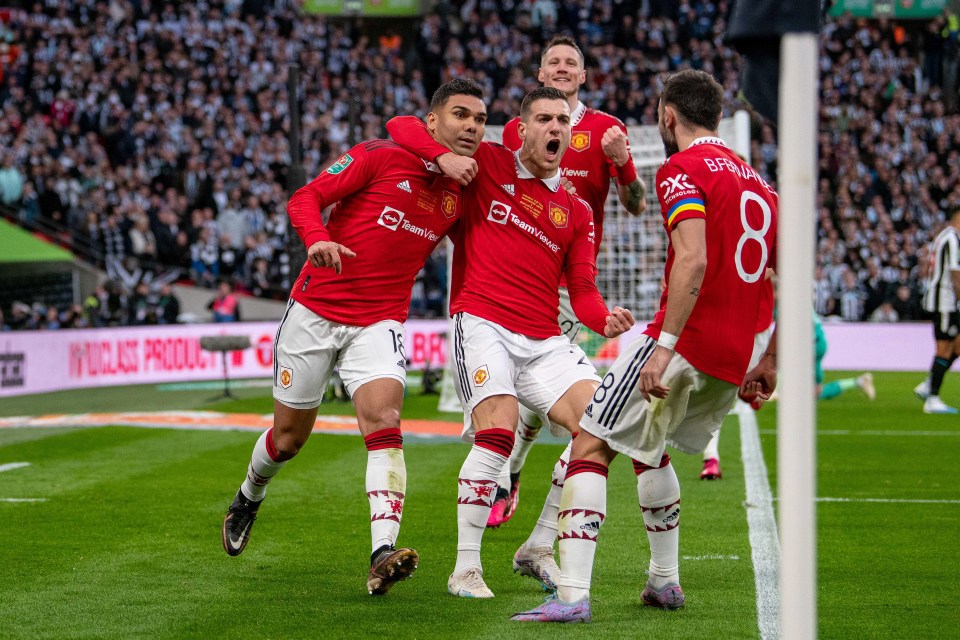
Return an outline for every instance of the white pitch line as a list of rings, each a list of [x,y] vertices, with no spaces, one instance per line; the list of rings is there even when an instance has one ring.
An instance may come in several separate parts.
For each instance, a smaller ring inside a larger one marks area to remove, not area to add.
[[[694,561],[713,560],[724,561],[728,560],[735,561],[739,561],[740,557],[737,555],[703,555],[699,556],[682,556],[681,559],[684,560]]]
[[[45,502],[48,500],[44,498],[0,498],[0,502],[9,503],[32,503]]]
[[[898,499],[876,498],[854,498],[832,497],[818,497],[815,502],[836,503],[848,503],[852,502],[865,503],[895,503],[918,504],[960,504],[960,499]]]
[[[26,467],[32,464],[28,462],[16,462],[12,463],[0,464],[0,472],[11,471],[20,468]]]
[[[738,402],[736,411],[740,425],[741,450],[746,486],[746,506],[752,559],[755,576],[758,626],[762,640],[771,640],[779,638],[780,601],[779,590],[780,547],[776,522],[772,506],[772,496],[754,412],[748,405]]]
[[[817,430],[817,436],[881,436],[904,437],[916,436],[935,437],[960,437],[960,431],[956,430],[950,431],[925,431],[903,430]],[[775,429],[764,429],[757,432],[763,435],[774,435],[777,433]]]

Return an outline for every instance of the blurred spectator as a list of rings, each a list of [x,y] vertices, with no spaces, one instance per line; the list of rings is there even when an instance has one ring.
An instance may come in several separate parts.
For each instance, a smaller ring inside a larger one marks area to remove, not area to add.
[[[158,257],[156,239],[149,226],[149,222],[145,214],[140,214],[134,220],[133,225],[129,232],[130,246],[132,255],[145,265],[154,265]]]
[[[218,323],[225,322],[236,322],[240,320],[239,307],[239,302],[236,295],[234,294],[232,284],[226,281],[220,281],[215,298],[211,300],[207,306],[213,312],[213,321]]]
[[[129,323],[135,325],[139,325],[156,324],[156,314],[150,299],[150,289],[148,284],[144,282],[140,282],[136,286],[133,293],[128,299],[128,308],[127,315]]]
[[[47,330],[53,330],[61,328],[61,324],[56,306],[48,306],[43,313],[44,317],[41,328]]]
[[[921,293],[913,291],[908,285],[899,285],[895,292],[895,297],[892,303],[894,309],[897,313],[899,321],[916,321],[921,319],[920,308],[919,302],[921,297]]]
[[[108,294],[103,284],[97,286],[93,292],[85,298],[82,306],[87,325],[91,327],[101,327],[106,325],[108,320],[107,305]]]
[[[869,322],[896,322],[899,320],[899,316],[892,303],[890,300],[885,300],[869,315]]]
[[[247,280],[246,287],[253,295],[260,297],[267,297],[272,286],[270,279],[267,262],[263,257],[258,257],[253,261],[252,270]]]
[[[844,320],[854,322],[860,321],[864,319],[864,304],[867,296],[863,287],[858,280],[855,273],[851,270],[846,270],[843,275],[843,284],[837,296],[837,305],[840,311],[840,315]]]
[[[20,301],[14,301],[11,306],[11,314],[7,325],[14,330],[26,329],[31,310],[30,306]]]
[[[24,177],[15,164],[13,152],[4,152],[0,157],[0,203],[9,206],[19,202],[23,194],[24,184]]]
[[[219,254],[219,248],[209,227],[201,227],[197,239],[190,247],[191,265],[194,280],[198,286],[213,287],[220,273]]]
[[[163,284],[160,289],[159,296],[156,304],[157,314],[157,319],[160,324],[177,324],[180,313],[180,304],[179,300],[173,292],[171,284]]]

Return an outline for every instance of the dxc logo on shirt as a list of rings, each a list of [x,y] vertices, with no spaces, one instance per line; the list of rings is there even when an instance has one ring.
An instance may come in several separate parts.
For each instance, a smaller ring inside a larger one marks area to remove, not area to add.
[[[386,206],[378,219],[378,224],[392,230],[396,230],[406,214],[396,209]]]
[[[502,225],[506,225],[511,210],[511,206],[495,200],[494,199],[491,203],[487,219]]]
[[[665,180],[661,182],[659,186],[665,189],[664,197],[669,198],[674,192],[692,190],[695,188],[689,181],[687,174],[680,174],[680,175],[673,177],[668,176]]]

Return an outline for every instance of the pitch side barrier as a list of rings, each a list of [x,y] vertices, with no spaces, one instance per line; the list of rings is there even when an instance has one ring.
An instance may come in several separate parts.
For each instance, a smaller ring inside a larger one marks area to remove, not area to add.
[[[223,380],[222,354],[202,349],[200,342],[203,337],[224,335],[249,337],[251,348],[228,352],[227,357],[230,379],[273,378],[273,345],[277,322],[170,325],[100,329],[0,332],[0,397],[78,388],[176,382]],[[445,362],[447,322],[440,320],[411,320],[406,323],[404,348],[410,369],[419,370],[427,366],[442,367]]]
[[[251,323],[176,325],[100,329],[11,332],[0,333],[0,397],[78,388],[173,382],[221,380],[222,374],[220,355],[200,348],[200,339],[205,336],[218,335],[248,336],[252,347],[228,353],[230,379],[271,378],[273,374],[273,341],[277,326],[275,322]],[[929,323],[825,323],[824,328],[830,345],[823,365],[827,370],[926,371],[935,348]],[[446,333],[449,324],[444,320],[411,320],[406,323],[405,352],[411,370],[445,367],[447,360]],[[601,367],[608,365],[616,355],[616,348],[606,348],[590,354]],[[635,338],[643,331],[639,325],[619,339],[622,346]]]

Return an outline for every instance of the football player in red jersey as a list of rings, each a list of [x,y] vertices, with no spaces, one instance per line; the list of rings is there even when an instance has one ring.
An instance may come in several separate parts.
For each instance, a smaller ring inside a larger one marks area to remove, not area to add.
[[[618,452],[638,461],[638,496],[651,550],[648,579],[640,599],[646,605],[672,610],[684,606],[684,595],[679,583],[679,552],[680,486],[665,449],[667,442],[685,453],[700,453],[720,425],[745,379],[768,265],[776,264],[777,196],[771,187],[716,136],[723,105],[723,88],[707,73],[687,69],[666,78],[658,106],[659,128],[668,157],[657,172],[656,189],[669,242],[665,274],[667,283],[658,312],[641,337],[615,361],[584,413],[567,470],[559,519],[561,572],[556,596],[535,609],[513,616],[518,621],[574,622],[591,620],[589,589],[598,534],[606,513],[607,466]],[[766,390],[776,375],[765,369]]]
[[[372,554],[366,589],[372,594],[385,594],[395,582],[409,576],[420,561],[415,550],[394,548],[399,531],[406,485],[400,418],[405,379],[404,327],[415,277],[435,247],[463,213],[461,186],[395,143],[385,140],[370,140],[355,146],[291,198],[287,209],[293,225],[306,246],[308,258],[294,286],[274,343],[274,426],[260,437],[254,448],[246,477],[223,522],[222,541],[227,554],[238,555],[244,550],[269,481],[299,452],[311,433],[323,392],[336,366],[355,407],[359,426],[368,450],[366,488],[371,514]],[[430,121],[438,144],[456,154],[472,155],[483,137],[487,112],[481,87],[471,80],[457,79],[438,88],[431,101]],[[322,223],[321,211],[334,204],[327,226]]]
[[[633,325],[631,312],[618,308],[608,310],[594,283],[593,213],[584,201],[561,188],[559,166],[570,140],[570,112],[564,94],[553,88],[544,87],[530,92],[523,101],[519,134],[523,144],[516,153],[498,144],[482,143],[472,159],[454,156],[425,134],[423,123],[412,117],[394,118],[386,125],[393,138],[468,184],[463,191],[465,208],[454,253],[451,311],[455,322],[456,387],[464,410],[464,438],[474,443],[458,476],[458,559],[447,590],[460,597],[487,598],[494,596],[481,577],[480,545],[497,486],[497,477],[512,451],[518,416],[518,400],[572,433],[600,380],[587,356],[562,333],[557,322],[560,278],[566,276],[573,309],[582,322],[601,335],[616,337]],[[544,587],[555,588],[551,576],[543,575]]]
[[[637,174],[630,150],[625,126],[619,119],[602,111],[589,108],[579,99],[579,88],[587,80],[582,51],[571,37],[562,35],[551,39],[543,48],[538,79],[545,86],[556,88],[565,94],[571,113],[571,144],[561,163],[561,173],[593,209],[595,228],[595,256],[599,255],[606,201],[609,195],[611,179],[616,179],[619,199],[624,208],[633,215],[638,215],[646,209],[646,186]],[[521,406],[516,442],[509,462],[498,480],[498,492],[487,526],[495,527],[507,522],[515,513],[519,500],[519,477],[527,455],[543,426],[536,415]],[[562,483],[553,483],[536,527],[517,553],[522,557],[526,549],[552,547],[557,535],[556,520]],[[559,323],[563,332],[575,343],[581,325],[570,308],[565,283],[561,283]],[[514,151],[521,145],[518,134],[519,118],[513,118],[503,129],[503,144]],[[570,453],[569,447],[558,460],[556,472],[561,478]]]

